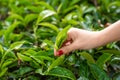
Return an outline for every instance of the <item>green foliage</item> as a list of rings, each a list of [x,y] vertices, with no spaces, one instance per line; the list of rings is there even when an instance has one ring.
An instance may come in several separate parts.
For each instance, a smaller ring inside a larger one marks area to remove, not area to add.
[[[95,79],[100,80],[109,80],[109,78],[104,71],[100,69],[97,65],[93,64],[90,64],[91,71],[95,78]]]
[[[49,66],[47,71],[49,72],[50,70],[56,66],[60,65],[64,60],[65,55],[63,55],[58,58]]]
[[[56,36],[55,47],[56,50],[60,49],[60,48],[64,42],[67,38],[67,32],[71,27],[69,24],[68,26],[58,33],[57,38]]]
[[[91,30],[95,31],[103,29],[107,23],[112,23],[120,19],[120,1],[118,0],[62,0],[0,0],[0,80],[113,80],[120,80],[120,53],[119,42],[109,44],[99,48],[91,50],[83,51],[77,51],[71,52],[71,54],[67,56],[63,55],[59,57],[54,57],[54,44],[58,39],[57,46],[59,49],[66,38],[66,33],[68,29],[64,30],[68,27],[75,27],[83,29]],[[61,33],[64,35],[62,37]]]
[[[59,67],[55,67],[57,68],[54,68],[46,74],[49,75],[51,75],[60,77],[64,77],[68,78],[72,80],[76,80],[76,79],[73,73],[69,70],[65,68]]]

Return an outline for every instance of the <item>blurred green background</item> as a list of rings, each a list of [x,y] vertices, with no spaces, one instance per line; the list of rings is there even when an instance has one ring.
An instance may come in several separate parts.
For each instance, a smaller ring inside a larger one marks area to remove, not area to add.
[[[0,0],[0,80],[120,80],[120,47],[119,49],[120,44],[119,42],[115,42],[111,43],[99,48],[85,51],[81,50],[82,51],[76,51],[72,52],[69,56],[54,57],[53,51],[55,40],[56,37],[60,30],[61,30],[67,26],[70,25],[77,28],[88,30],[97,31],[103,29],[107,27],[111,24],[118,20],[120,20],[120,0]]]

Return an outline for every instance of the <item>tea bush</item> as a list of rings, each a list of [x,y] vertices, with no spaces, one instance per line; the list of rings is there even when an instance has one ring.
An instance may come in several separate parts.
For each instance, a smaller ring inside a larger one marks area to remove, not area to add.
[[[118,0],[0,0],[0,80],[113,80],[119,80],[120,78],[120,53],[119,42],[115,42],[111,43],[99,48],[90,50],[79,50],[71,52],[68,56],[63,55],[59,57],[54,57],[53,52],[56,37],[59,32],[64,28],[69,25],[73,27],[75,27],[83,29],[95,31],[103,29],[114,22],[120,19],[120,1]]]

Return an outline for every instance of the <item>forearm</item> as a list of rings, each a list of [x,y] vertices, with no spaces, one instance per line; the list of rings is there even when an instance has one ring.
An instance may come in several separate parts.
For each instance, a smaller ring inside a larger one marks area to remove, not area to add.
[[[100,35],[99,38],[100,42],[98,42],[102,45],[104,45],[111,42],[118,41],[120,40],[120,20],[116,22],[111,25],[103,30],[100,31]]]

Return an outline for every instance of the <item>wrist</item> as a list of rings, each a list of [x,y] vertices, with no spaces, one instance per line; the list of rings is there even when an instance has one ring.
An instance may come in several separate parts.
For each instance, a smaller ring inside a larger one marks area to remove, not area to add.
[[[99,32],[99,36],[101,44],[104,45],[111,42],[118,41],[120,40],[120,27],[119,29],[120,25],[120,20],[114,23],[108,27],[100,31]]]
[[[112,38],[110,38],[110,36],[108,32],[104,30],[100,30],[102,31],[98,31],[97,40],[98,47],[103,46],[111,42],[113,42]]]
[[[101,30],[102,31],[97,31],[95,34],[95,40],[94,38],[95,42],[94,40],[95,44],[95,48],[98,47],[106,45],[106,44],[110,42],[108,41],[109,39],[107,38],[107,34],[105,33]]]

